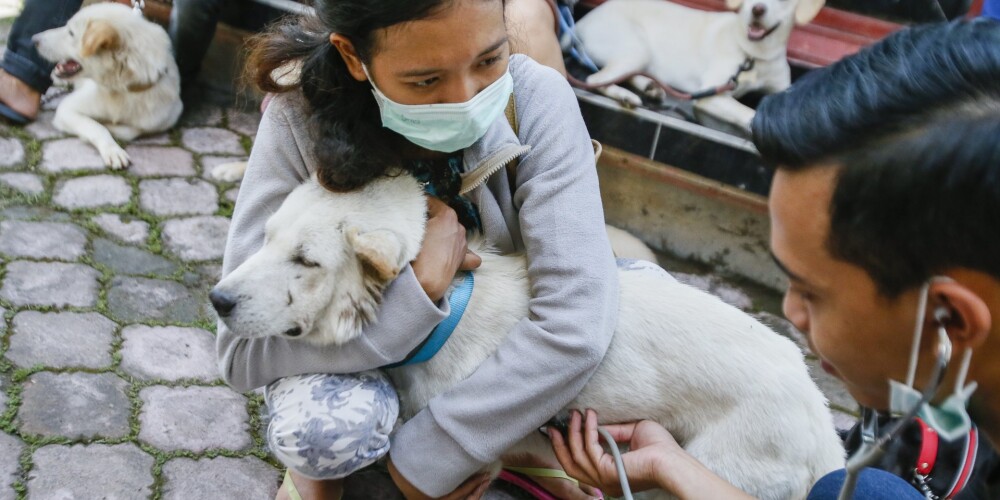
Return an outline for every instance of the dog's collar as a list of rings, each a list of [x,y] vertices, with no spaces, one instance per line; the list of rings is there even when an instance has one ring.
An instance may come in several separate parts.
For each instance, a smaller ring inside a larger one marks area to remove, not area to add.
[[[436,326],[424,341],[402,361],[385,367],[392,368],[425,362],[432,358],[445,344],[463,316],[472,294],[474,283],[473,273],[469,272],[463,274],[461,282],[454,287],[448,299],[450,310],[449,316]]]

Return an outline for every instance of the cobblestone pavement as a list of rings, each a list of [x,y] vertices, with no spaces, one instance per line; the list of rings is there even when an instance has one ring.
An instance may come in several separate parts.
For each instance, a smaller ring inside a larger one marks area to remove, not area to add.
[[[125,171],[106,170],[92,147],[53,129],[51,102],[35,123],[22,129],[0,125],[0,400],[0,500],[20,498],[202,498],[273,499],[280,477],[279,465],[269,457],[263,441],[263,401],[257,393],[237,394],[219,379],[214,358],[214,318],[206,294],[218,278],[223,248],[238,185],[215,182],[206,175],[218,163],[246,158],[259,120],[258,113],[196,104],[171,132],[134,141],[126,147],[134,164]],[[681,269],[679,277],[759,316],[765,322],[801,342],[801,336],[777,315],[774,292],[747,289],[700,270]],[[810,362],[813,372],[831,400],[840,427],[851,425],[854,403],[839,384]],[[382,474],[375,470],[359,481],[355,498],[393,498]],[[513,497],[498,487],[488,494],[493,499]]]

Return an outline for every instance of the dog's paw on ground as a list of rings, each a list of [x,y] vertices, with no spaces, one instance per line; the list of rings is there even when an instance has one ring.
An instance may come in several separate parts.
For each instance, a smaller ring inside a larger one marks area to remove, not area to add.
[[[99,153],[105,165],[113,169],[121,169],[127,167],[130,163],[130,158],[126,151],[116,144],[109,145],[98,147]]]

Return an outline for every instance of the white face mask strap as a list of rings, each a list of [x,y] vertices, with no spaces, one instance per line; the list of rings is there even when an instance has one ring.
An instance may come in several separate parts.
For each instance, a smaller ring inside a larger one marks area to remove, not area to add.
[[[971,362],[972,350],[971,348],[967,347],[963,352],[955,387],[955,392],[958,393],[965,389],[965,384]]]
[[[913,387],[916,371],[920,345],[921,344],[924,321],[928,299],[928,294],[930,283],[928,280],[921,288],[917,315],[912,344],[906,381],[906,386]]]

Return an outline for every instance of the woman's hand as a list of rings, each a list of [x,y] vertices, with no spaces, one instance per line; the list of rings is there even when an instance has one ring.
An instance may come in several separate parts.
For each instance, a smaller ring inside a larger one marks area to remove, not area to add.
[[[457,489],[441,498],[444,500],[479,500],[487,489],[491,481],[488,474],[482,473],[471,477],[461,484]],[[428,500],[432,498],[424,494],[410,483],[395,467],[390,458],[388,461],[388,470],[393,481],[403,494],[407,500]]]
[[[598,425],[596,412],[587,409],[586,422],[576,410],[572,413],[566,437],[550,426],[548,432],[557,458],[567,473],[582,482],[599,487],[604,493],[613,496],[622,496],[622,491],[613,456],[602,447],[597,429]],[[647,419],[639,422],[604,426],[617,443],[628,443],[630,451],[621,454],[631,489],[635,492],[664,487],[659,481],[664,461],[672,454],[682,450],[670,433],[660,425]]]
[[[482,258],[467,249],[466,228],[460,223],[454,210],[437,198],[428,197],[428,217],[425,234],[420,252],[411,265],[417,279],[431,300],[437,303],[444,295],[458,270],[474,270],[481,264]]]

